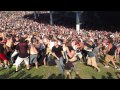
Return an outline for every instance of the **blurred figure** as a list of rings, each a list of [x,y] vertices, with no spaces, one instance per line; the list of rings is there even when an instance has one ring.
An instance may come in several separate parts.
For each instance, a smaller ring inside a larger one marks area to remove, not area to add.
[[[105,58],[106,63],[105,64],[105,68],[109,68],[109,65],[108,65],[110,61],[111,61],[114,66],[115,69],[117,69],[117,67],[114,60],[115,56],[116,47],[113,43],[113,40],[110,38],[109,37],[108,43],[107,54]]]
[[[3,38],[0,37],[0,64],[2,68],[3,64],[2,66],[1,61],[5,62],[4,63],[4,68],[9,69],[8,64],[9,61],[8,60],[6,56],[5,48],[8,47],[6,45],[2,43]]]
[[[52,49],[52,55],[56,58],[55,61],[60,70],[61,74],[64,75],[64,65],[63,61],[65,57],[64,56],[63,50],[62,46],[58,45],[58,40],[55,40],[54,45]],[[63,57],[64,57],[64,58],[63,59]]]
[[[16,50],[18,50],[18,56],[15,62],[16,68],[16,72],[18,72],[18,66],[20,66],[20,64],[24,61],[26,65],[26,69],[29,70],[30,69],[29,66],[29,56],[28,52],[29,48],[28,49],[28,44],[25,40],[25,38],[21,37],[17,46],[16,45]]]

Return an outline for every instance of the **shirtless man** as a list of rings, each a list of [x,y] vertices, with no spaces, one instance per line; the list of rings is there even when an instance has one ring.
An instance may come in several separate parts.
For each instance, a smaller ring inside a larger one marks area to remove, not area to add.
[[[35,41],[33,40],[30,45],[30,51],[29,49],[30,53],[30,64],[35,63],[35,66],[37,70],[38,68],[38,61],[37,60],[38,52],[35,46]]]
[[[7,53],[6,54],[8,59],[11,60],[12,49],[13,41],[12,37],[10,36],[11,37],[7,37],[6,48]],[[7,63],[10,64],[10,63],[11,62]]]

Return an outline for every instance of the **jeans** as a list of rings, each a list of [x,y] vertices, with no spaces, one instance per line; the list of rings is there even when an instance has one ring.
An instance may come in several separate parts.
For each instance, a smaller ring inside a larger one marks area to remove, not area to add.
[[[99,59],[97,54],[96,56],[95,54],[96,62],[99,63]]]
[[[48,66],[51,59],[49,55],[46,56],[47,60],[47,64]]]
[[[87,52],[85,50],[81,50],[83,51],[81,52],[83,57],[82,57],[84,62],[87,63],[86,56],[87,58]]]
[[[30,63],[30,64],[35,63],[37,63],[37,56],[39,55],[35,54],[30,54],[30,61],[29,59]]]
[[[64,55],[67,62],[68,60],[67,53],[68,52],[64,51]]]
[[[55,61],[57,65],[59,68],[61,74],[64,75],[64,66],[63,59],[64,61],[63,57],[60,57],[58,61],[57,58]]]

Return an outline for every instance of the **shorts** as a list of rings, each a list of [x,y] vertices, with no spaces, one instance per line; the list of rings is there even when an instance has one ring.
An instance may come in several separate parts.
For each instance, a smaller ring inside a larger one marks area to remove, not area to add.
[[[71,70],[74,66],[72,62],[68,61],[65,65],[65,69],[67,70]]]
[[[109,63],[109,62],[114,60],[115,56],[113,55],[109,55],[107,54],[105,58],[105,61]]]
[[[30,54],[30,64],[38,62],[37,61],[37,56],[39,55],[35,54]]]
[[[18,66],[24,61],[26,65],[29,65],[29,57],[23,58],[21,58],[18,56],[15,62],[15,65]]]
[[[88,59],[87,64],[92,66],[97,67],[96,58],[94,57],[88,57]]]
[[[68,61],[65,65],[65,70],[72,71],[79,71],[79,67],[77,67],[76,63],[77,65],[77,61],[73,62]]]
[[[0,60],[4,60],[2,61],[7,60],[7,58],[5,54],[1,53],[0,54]]]

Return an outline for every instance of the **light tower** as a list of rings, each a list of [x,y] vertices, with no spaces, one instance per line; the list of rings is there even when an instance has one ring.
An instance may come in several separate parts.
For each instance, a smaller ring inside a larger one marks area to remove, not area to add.
[[[75,11],[76,13],[76,30],[79,34],[79,32],[81,28],[80,25],[81,27],[81,15],[82,11]]]
[[[37,13],[38,12],[34,11],[34,19],[37,19]]]
[[[50,15],[50,25],[53,25],[53,11],[49,11]]]

